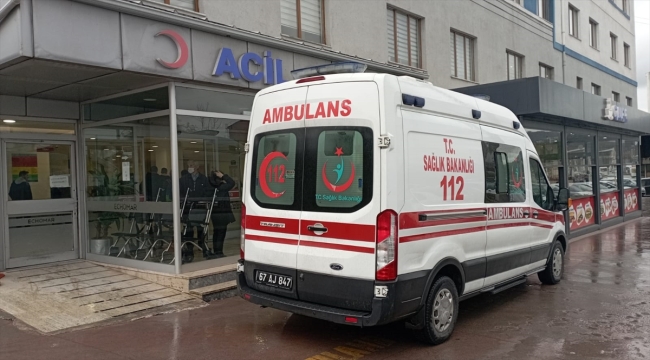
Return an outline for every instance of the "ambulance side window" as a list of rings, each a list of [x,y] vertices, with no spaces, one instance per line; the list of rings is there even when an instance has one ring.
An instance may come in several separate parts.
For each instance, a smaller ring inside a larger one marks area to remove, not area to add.
[[[300,210],[300,200],[302,173],[302,153],[304,130],[284,131],[260,134],[256,136],[254,144],[253,163],[251,178],[251,196],[261,207],[291,210]]]
[[[533,199],[537,205],[546,210],[551,210],[553,206],[553,198],[549,195],[553,194],[547,181],[545,177],[544,172],[540,164],[534,159],[530,159],[529,162],[530,162],[532,191]]]
[[[515,146],[501,144],[483,141],[482,144],[485,168],[485,186],[486,190],[485,199],[485,203],[498,203],[525,202],[526,198],[525,189],[525,180],[524,163],[521,149]]]

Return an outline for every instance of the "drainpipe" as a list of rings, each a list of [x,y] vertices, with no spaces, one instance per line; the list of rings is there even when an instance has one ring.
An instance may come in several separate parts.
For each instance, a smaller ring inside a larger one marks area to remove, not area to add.
[[[3,6],[0,10],[0,24],[9,14],[10,12],[20,4],[20,0],[9,0],[9,2]]]
[[[564,31],[564,16],[562,15],[562,11],[564,11],[564,0],[560,0],[560,30],[562,34],[562,46],[566,46],[566,35]],[[566,53],[563,48],[562,51],[562,84],[566,85],[566,61],[564,57],[565,53]]]

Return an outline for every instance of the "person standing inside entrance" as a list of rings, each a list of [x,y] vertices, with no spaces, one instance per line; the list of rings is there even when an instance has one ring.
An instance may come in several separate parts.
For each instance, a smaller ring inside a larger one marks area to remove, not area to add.
[[[235,222],[235,218],[231,207],[229,191],[235,187],[235,181],[227,175],[217,170],[212,173],[209,179],[211,186],[217,189],[216,201],[213,207],[211,218],[213,225],[213,249],[215,258],[224,257],[223,248],[228,224]]]
[[[187,173],[181,177],[179,182],[181,204],[187,193],[187,205],[194,201],[204,201],[210,188],[209,182],[207,177],[199,172],[200,168],[194,160],[187,161]],[[198,240],[198,245],[202,247],[204,258],[209,258],[209,254],[206,247],[203,243],[203,229],[199,226],[190,228],[183,237],[183,241],[193,241],[195,233]],[[194,258],[194,244],[188,243],[183,251],[183,262],[192,262]]]
[[[32,194],[31,187],[28,181],[28,175],[29,175],[27,171],[20,171],[18,176],[12,183],[10,187],[9,195],[10,199],[14,201],[21,200],[33,200]]]

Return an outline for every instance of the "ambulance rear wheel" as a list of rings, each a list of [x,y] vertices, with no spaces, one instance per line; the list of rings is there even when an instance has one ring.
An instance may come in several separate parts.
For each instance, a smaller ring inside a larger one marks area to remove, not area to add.
[[[563,273],[564,261],[564,254],[563,247],[559,241],[555,241],[551,251],[551,255],[546,264],[546,269],[538,273],[538,277],[540,281],[544,284],[549,285],[554,285],[560,282]]]
[[[416,331],[416,336],[419,340],[432,345],[437,345],[442,343],[450,337],[453,331],[458,316],[459,304],[459,298],[455,283],[448,277],[444,276],[437,279],[432,286],[427,297],[427,301],[425,307],[425,321],[424,328]]]

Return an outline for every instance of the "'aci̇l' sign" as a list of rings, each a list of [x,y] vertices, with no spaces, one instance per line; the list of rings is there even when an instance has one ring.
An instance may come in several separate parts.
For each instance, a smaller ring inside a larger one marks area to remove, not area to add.
[[[270,51],[264,51],[263,57],[256,53],[252,52],[243,53],[236,61],[232,49],[224,47],[219,51],[212,74],[214,76],[221,76],[228,73],[231,79],[243,79],[249,82],[254,82],[263,81],[264,84],[271,85],[278,84],[284,82],[282,71],[282,59],[272,59]]]

